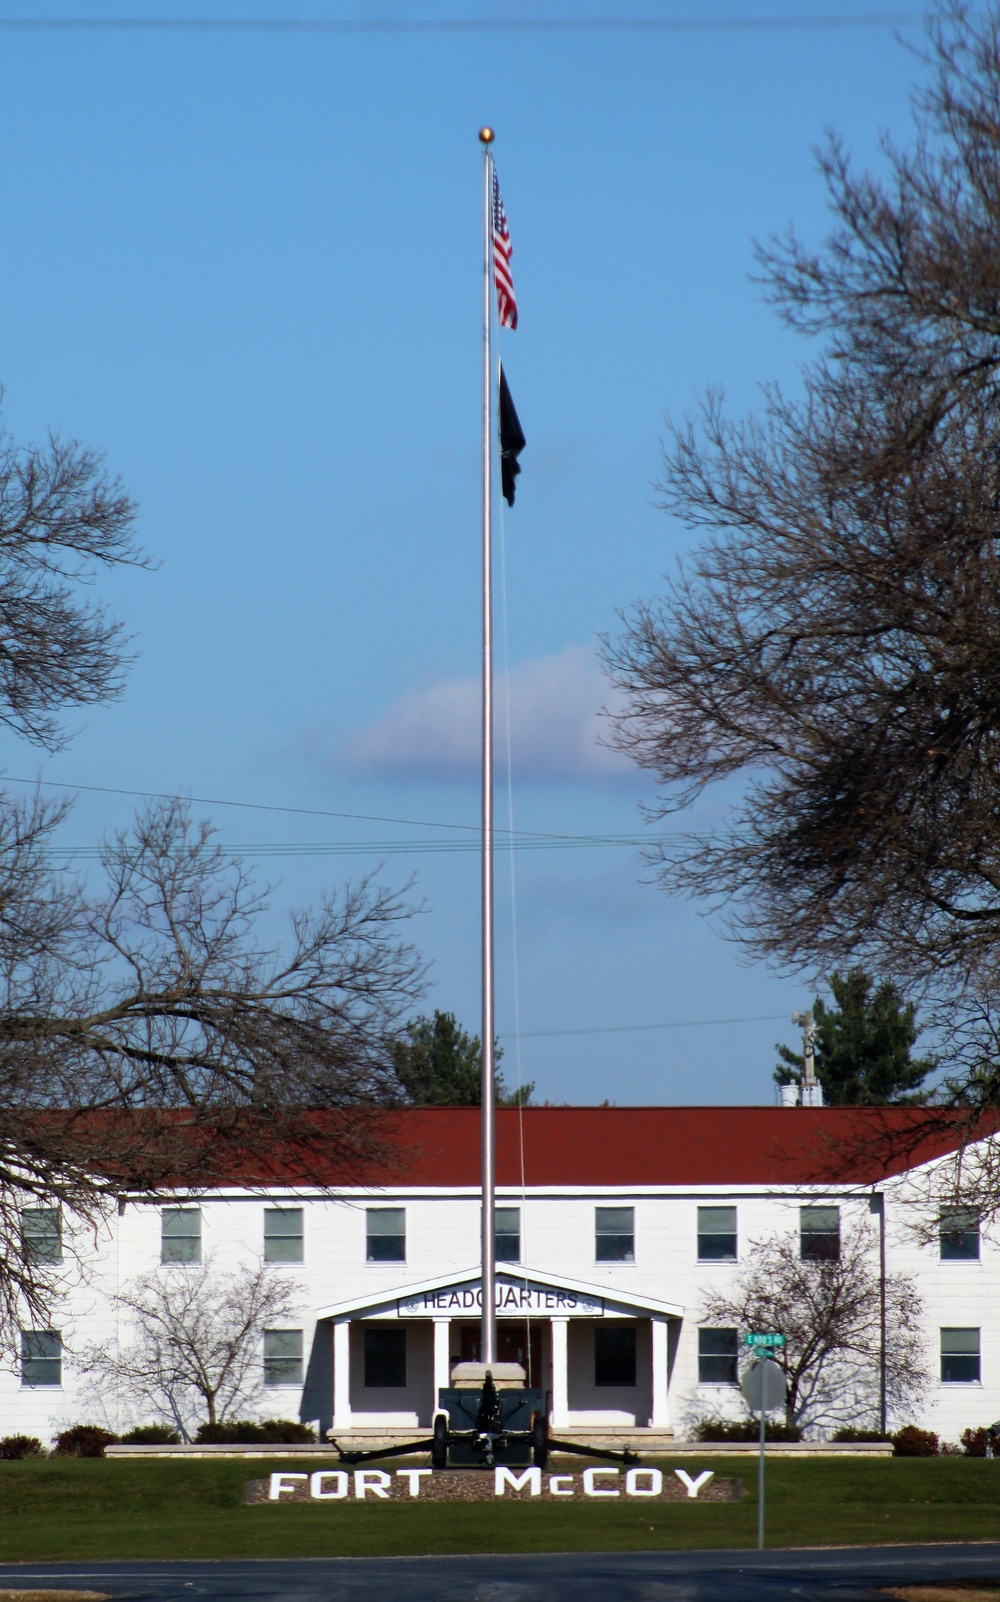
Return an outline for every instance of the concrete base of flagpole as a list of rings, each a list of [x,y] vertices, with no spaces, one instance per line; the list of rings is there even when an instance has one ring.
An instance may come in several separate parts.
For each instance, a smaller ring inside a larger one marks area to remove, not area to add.
[[[495,1362],[490,1364],[470,1361],[457,1364],[452,1370],[450,1384],[453,1389],[483,1389],[487,1374],[491,1374],[496,1389],[524,1388],[526,1384],[526,1369],[518,1362]]]

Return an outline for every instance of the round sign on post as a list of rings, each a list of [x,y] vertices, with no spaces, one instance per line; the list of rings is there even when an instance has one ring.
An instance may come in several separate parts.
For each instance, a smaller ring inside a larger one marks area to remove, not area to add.
[[[764,1549],[764,1474],[765,1452],[765,1418],[767,1413],[783,1405],[786,1398],[786,1376],[780,1366],[771,1359],[765,1358],[754,1361],[744,1374],[740,1382],[741,1390],[749,1408],[760,1416],[758,1492],[758,1549]]]
[[[761,1359],[751,1364],[742,1377],[740,1384],[742,1392],[748,1406],[753,1413],[769,1412],[784,1405],[786,1394],[786,1380],[784,1372],[778,1364],[770,1359]]]

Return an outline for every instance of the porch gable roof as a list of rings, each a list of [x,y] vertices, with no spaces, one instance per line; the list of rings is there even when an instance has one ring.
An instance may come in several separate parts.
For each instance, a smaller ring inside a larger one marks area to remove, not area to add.
[[[569,1293],[662,1317],[682,1318],[684,1313],[683,1305],[651,1296],[643,1291],[623,1291],[611,1285],[596,1285],[547,1271],[515,1273],[504,1269],[497,1269],[497,1283],[526,1284]],[[399,1301],[409,1301],[415,1297],[453,1287],[459,1289],[478,1282],[481,1276],[479,1266],[453,1271],[420,1281],[411,1281],[377,1292],[369,1291],[364,1294],[319,1308],[315,1315],[318,1320],[341,1321],[354,1313],[392,1306]]]

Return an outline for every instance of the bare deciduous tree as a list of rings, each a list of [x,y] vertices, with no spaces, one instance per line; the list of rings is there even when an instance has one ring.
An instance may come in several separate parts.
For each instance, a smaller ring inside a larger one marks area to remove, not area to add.
[[[751,1245],[745,1266],[731,1288],[708,1295],[703,1323],[743,1330],[777,1331],[786,1335],[786,1347],[771,1354],[783,1368],[787,1377],[786,1423],[822,1428],[877,1424],[880,1392],[880,1285],[877,1242],[873,1230],[860,1223],[842,1231],[838,1259],[822,1261],[801,1261],[797,1234],[778,1235]],[[886,1278],[887,1325],[886,1374],[889,1408],[903,1421],[907,1408],[917,1402],[929,1380],[920,1329],[921,1301],[911,1278],[893,1273]]]
[[[26,1312],[40,1323],[51,1306],[52,1274],[21,1251],[21,1208],[32,1199],[59,1206],[97,1228],[108,1205],[121,1193],[154,1194],[163,1180],[211,1183],[214,1177],[261,1176],[279,1146],[285,1174],[314,1180],[334,1164],[358,1173],[386,1150],[385,1126],[375,1111],[398,1095],[389,1043],[420,988],[422,965],[398,928],[409,912],[402,899],[367,879],[325,899],[316,911],[293,914],[287,952],[261,940],[260,924],[268,903],[240,863],[215,845],[209,825],[194,826],[181,803],[158,804],[106,844],[102,859],[104,885],[92,889],[67,875],[50,856],[51,835],[65,808],[0,798],[0,1263],[0,1350],[13,1348]]]
[[[180,802],[154,805],[104,845],[100,870],[84,882],[59,865],[56,836],[70,802],[22,801],[0,791],[0,1356],[16,1359],[19,1327],[48,1321],[60,1277],[23,1247],[21,1215],[26,1203],[60,1207],[73,1219],[64,1236],[69,1254],[123,1191],[153,1195],[163,1179],[261,1173],[275,1144],[284,1143],[283,1162],[310,1178],[320,1161],[359,1165],[386,1149],[384,1130],[377,1132],[371,1109],[398,1093],[387,1044],[420,991],[420,963],[398,928],[409,911],[400,897],[367,878],[323,899],[317,909],[293,914],[285,948],[263,936],[269,901],[238,860],[217,848],[208,824],[194,825]],[[46,447],[22,449],[0,434],[0,723],[33,743],[55,748],[63,742],[57,714],[65,708],[108,701],[119,693],[127,660],[121,627],[79,593],[99,568],[142,561],[132,541],[136,507],[94,454],[52,438]]]
[[[53,437],[45,447],[18,448],[7,434],[0,432],[0,722],[34,742],[53,749],[63,743],[57,713],[67,707],[105,702],[121,693],[125,663],[123,631],[101,605],[81,600],[79,588],[92,580],[96,568],[142,562],[132,537],[136,508],[118,481],[106,476],[101,456]]]
[[[663,786],[656,817],[682,810],[711,785],[732,803],[725,826],[709,836],[676,837],[655,857],[665,885],[725,904],[736,932],[756,950],[785,964],[825,973],[853,961],[943,997],[945,1016],[970,1022],[1000,991],[1000,12],[951,4],[931,23],[927,85],[915,100],[915,135],[909,150],[884,143],[885,178],[857,172],[836,139],[819,155],[836,226],[818,251],[791,237],[758,253],[765,291],[785,322],[821,343],[796,399],[770,387],[759,416],[735,423],[711,394],[699,422],[675,427],[665,458],[664,505],[707,537],[668,585],[663,599],[638,604],[606,654],[612,676],[627,698],[616,738]],[[993,1044],[972,1030],[972,1099],[993,1082],[980,1069]]]
[[[192,1439],[200,1423],[222,1423],[256,1407],[263,1390],[262,1339],[265,1329],[280,1327],[296,1316],[296,1304],[288,1282],[263,1265],[222,1274],[208,1260],[202,1265],[161,1269],[138,1278],[115,1299],[130,1328],[129,1336],[117,1347],[88,1347],[77,1360],[80,1368],[117,1396],[143,1422],[167,1422],[176,1427],[185,1442]]]

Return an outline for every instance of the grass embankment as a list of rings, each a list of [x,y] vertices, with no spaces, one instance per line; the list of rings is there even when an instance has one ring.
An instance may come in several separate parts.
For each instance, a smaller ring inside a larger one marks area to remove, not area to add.
[[[979,1584],[973,1581],[968,1584],[956,1586],[921,1586],[890,1588],[883,1593],[888,1597],[897,1598],[902,1602],[1000,1602],[1000,1591],[991,1584]]]
[[[754,1459],[691,1461],[682,1462],[690,1475],[705,1467],[744,1479],[745,1493],[740,1503],[640,1503],[636,1501],[572,1503],[353,1503],[246,1505],[246,1482],[299,1464],[261,1461],[133,1461],[54,1459],[0,1464],[0,1561],[95,1559],[269,1557],[537,1551],[689,1549],[754,1546],[756,1539],[756,1464]],[[767,1468],[767,1545],[779,1546],[1000,1539],[1000,1459],[793,1460],[770,1459]]]
[[[35,1589],[16,1589],[2,1588],[0,1592],[0,1602],[111,1602],[108,1594],[90,1591],[59,1590],[53,1591]]]

